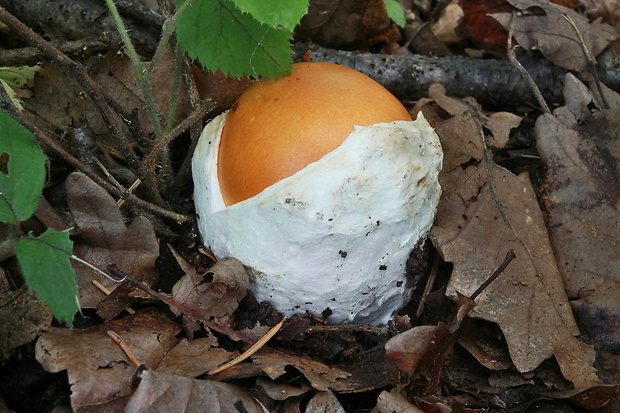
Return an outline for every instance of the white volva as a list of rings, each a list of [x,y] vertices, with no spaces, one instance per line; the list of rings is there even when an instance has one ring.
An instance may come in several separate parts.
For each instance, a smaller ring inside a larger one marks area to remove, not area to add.
[[[333,324],[347,322],[383,325],[411,298],[404,266],[412,249],[424,240],[432,224],[441,192],[438,179],[442,161],[442,152],[439,139],[421,113],[415,121],[399,121],[356,128],[338,148],[295,174],[274,184],[252,198],[226,207],[221,194],[217,174],[218,151],[221,133],[226,117],[224,113],[209,123],[202,133],[193,158],[193,174],[199,230],[204,244],[219,258],[234,256],[246,265],[252,275],[252,289],[258,301],[269,301],[286,316],[309,311],[318,315],[331,312],[328,321]]]

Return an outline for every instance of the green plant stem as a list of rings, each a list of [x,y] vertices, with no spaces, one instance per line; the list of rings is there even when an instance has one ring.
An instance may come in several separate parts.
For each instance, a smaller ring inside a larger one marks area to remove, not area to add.
[[[164,129],[164,134],[168,134],[172,128],[173,123],[179,97],[181,76],[184,54],[181,49],[178,45],[175,49],[175,66],[173,82],[170,98],[170,103],[168,108],[168,112],[166,117],[166,121]]]
[[[161,136],[161,126],[159,122],[159,118],[157,112],[150,89],[149,81],[142,67],[141,61],[133,45],[116,6],[113,0],[106,0],[106,3],[111,13],[125,47],[128,56],[131,62],[134,76],[142,92],[148,112],[152,121],[156,137]]]
[[[121,283],[125,281],[125,279],[122,279],[118,280],[114,278],[105,272],[94,265],[80,258],[73,254],[70,254],[70,258],[84,265],[98,273],[111,281],[115,283]]]

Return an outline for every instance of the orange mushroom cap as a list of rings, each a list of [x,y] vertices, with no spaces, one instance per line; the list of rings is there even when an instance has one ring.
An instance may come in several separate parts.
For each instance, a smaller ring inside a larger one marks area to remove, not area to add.
[[[366,126],[381,122],[412,121],[411,116],[402,104],[380,84],[363,74],[347,67],[329,63],[298,63],[293,65],[291,75],[273,80],[263,79],[253,84],[241,95],[228,114],[221,137],[218,156],[218,178],[225,205],[231,205],[254,196],[273,184],[296,173],[311,163],[317,161],[340,145],[353,130],[355,125]]]

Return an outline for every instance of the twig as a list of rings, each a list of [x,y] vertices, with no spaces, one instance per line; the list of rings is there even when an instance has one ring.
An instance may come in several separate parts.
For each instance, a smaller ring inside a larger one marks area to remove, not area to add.
[[[84,39],[73,41],[66,41],[50,42],[53,46],[66,55],[74,55],[81,56],[90,55],[96,52],[109,50],[113,44],[112,39],[106,38],[109,37],[104,35],[97,39]],[[24,47],[22,48],[4,50],[0,50],[0,66],[5,66],[9,67],[25,65],[34,65],[38,63],[42,60],[42,54],[39,49],[32,47]]]
[[[211,101],[208,101],[193,112],[167,134],[161,137],[161,138],[153,147],[151,152],[144,162],[149,163],[153,163],[157,159],[158,153],[177,137],[191,127],[193,123],[197,122],[214,110],[215,106]]]
[[[601,84],[600,79],[596,70],[597,63],[587,46],[581,32],[571,17],[565,13],[560,11],[561,15],[568,21],[577,35],[583,53],[589,65],[591,74],[593,75],[594,81],[600,96],[602,105],[606,109],[611,108],[604,95]]]
[[[286,319],[283,319],[268,331],[265,335],[242,354],[234,359],[222,365],[207,372],[208,375],[214,375],[223,371],[238,364],[251,356],[264,346],[280,329],[284,323]]]
[[[120,270],[116,265],[112,264],[108,266],[108,271],[115,276],[121,278],[125,279],[155,299],[160,301],[167,305],[171,308],[195,320],[199,321],[206,327],[217,332],[224,334],[233,340],[238,341],[242,341],[248,343],[254,343],[251,339],[240,331],[236,331],[229,327],[218,323],[209,319],[205,319],[198,309],[179,302],[170,297],[155,291],[143,282],[134,278]]]
[[[123,152],[129,164],[145,182],[149,192],[158,203],[164,204],[158,191],[151,174],[145,171],[144,165],[138,158],[123,133],[120,123],[107,102],[104,94],[80,63],[74,61],[59,51],[48,42],[16,18],[4,8],[0,6],[0,21],[4,22],[8,27],[27,42],[38,49],[52,62],[58,65],[77,78],[84,88],[86,93],[90,96],[111,133],[116,143]]]
[[[512,40],[514,32],[515,20],[515,12],[513,12],[511,18],[507,43],[507,56],[509,61],[522,76],[528,84],[544,112],[550,114],[552,114],[540,90],[529,73],[521,64],[516,57],[515,49],[519,46],[512,46]]]
[[[119,335],[115,332],[111,330],[107,330],[108,335],[121,349],[127,356],[137,367],[141,367],[144,363],[140,362],[131,349]]]
[[[475,300],[506,268],[516,256],[512,249],[507,253],[503,262],[494,272],[471,296],[467,297],[457,292],[460,304],[455,317],[450,326],[450,332],[455,333],[460,327],[467,314],[476,306]]]
[[[418,308],[416,312],[416,317],[420,318],[424,310],[425,298],[429,295],[431,291],[437,276],[440,262],[440,258],[438,253],[436,252],[428,279],[420,302]]]
[[[17,120],[31,132],[32,132],[43,145],[57,154],[78,170],[83,173],[108,192],[113,195],[125,200],[135,207],[150,211],[155,214],[180,222],[188,222],[192,220],[192,216],[185,215],[176,213],[145,201],[128,192],[120,190],[96,174],[79,160],[69,153],[53,139],[50,137],[37,126],[26,118],[23,113],[14,106],[4,88],[0,88],[0,104],[3,111]]]
[[[95,279],[91,280],[91,282],[100,290],[106,295],[110,295],[112,292],[97,280]],[[135,314],[136,312],[134,309],[129,306],[128,306],[124,309],[130,314]]]
[[[475,301],[478,296],[502,273],[503,273],[506,268],[512,261],[517,256],[512,249],[507,252],[504,261],[500,265],[488,279],[481,285],[479,287],[469,298],[470,300]]]

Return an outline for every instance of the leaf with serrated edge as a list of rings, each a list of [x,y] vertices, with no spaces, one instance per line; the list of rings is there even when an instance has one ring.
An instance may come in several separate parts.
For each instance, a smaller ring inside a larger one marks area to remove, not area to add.
[[[34,135],[7,114],[0,112],[0,170],[0,222],[16,223],[28,219],[34,212],[41,194],[45,180],[45,166],[46,158],[42,151],[37,144]]]
[[[207,69],[238,77],[246,75],[272,77],[282,76],[288,73],[292,62],[290,41],[291,31],[283,29],[275,29],[260,23],[250,15],[242,12],[229,0],[197,0],[186,5],[178,17],[177,28],[177,39],[192,59],[198,59]]]
[[[28,237],[20,239],[16,246],[16,254],[28,287],[37,293],[43,302],[50,308],[57,319],[63,320],[71,327],[73,317],[79,309],[77,296],[77,287],[74,276],[74,271],[70,263],[73,244],[67,232],[57,232],[51,229],[48,230],[38,237]]]
[[[299,22],[308,9],[308,0],[288,0],[285,4],[280,0],[233,0],[236,6],[243,12],[251,14],[257,20],[262,23],[274,28],[281,26],[292,31]]]

